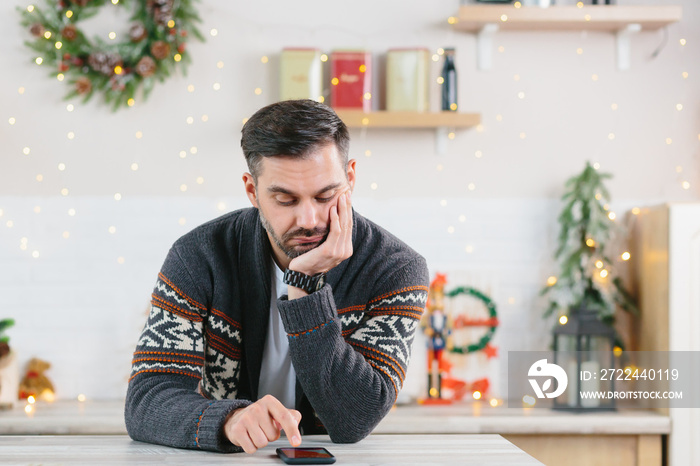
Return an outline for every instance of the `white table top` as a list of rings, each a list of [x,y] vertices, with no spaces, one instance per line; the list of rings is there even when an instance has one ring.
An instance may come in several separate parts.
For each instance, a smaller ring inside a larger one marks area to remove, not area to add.
[[[132,441],[128,436],[79,436],[0,436],[0,462],[18,464],[126,464],[130,465],[164,463],[175,465],[234,464],[266,464],[283,465],[274,452],[277,447],[290,446],[285,439],[281,439],[251,455],[243,453],[225,454],[172,448]],[[304,446],[326,447],[335,457],[337,465],[370,465],[406,464],[425,465],[433,464],[456,465],[493,465],[512,466],[541,465],[543,464],[498,435],[466,435],[373,435],[356,444],[333,444],[327,436],[304,436]]]
[[[493,408],[486,403],[462,403],[448,406],[400,406],[393,409],[373,432],[384,434],[423,433],[444,434],[617,434],[621,435],[666,434],[671,432],[670,418],[653,412],[634,410],[600,413],[580,413],[557,412],[547,409],[523,409],[500,407]],[[125,434],[124,400],[104,401],[59,401],[50,404],[38,402],[30,414],[25,413],[21,404],[11,411],[0,411],[0,434],[85,434]]]

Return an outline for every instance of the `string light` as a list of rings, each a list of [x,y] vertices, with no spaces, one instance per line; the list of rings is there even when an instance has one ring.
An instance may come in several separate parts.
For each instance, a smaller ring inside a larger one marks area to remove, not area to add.
[[[218,30],[216,29],[212,29],[210,30],[210,34],[212,37],[216,37],[218,34]]]
[[[77,399],[79,402],[83,402],[86,401],[86,396],[83,394],[79,394],[77,398]]]
[[[439,59],[440,59],[438,54],[433,54],[431,58],[435,62],[439,61]]]
[[[68,215],[71,216],[75,216],[76,214],[76,210],[73,208],[72,208],[68,210]]]
[[[108,232],[111,234],[115,234],[116,232],[116,228],[115,226],[111,226],[108,228]]]
[[[27,11],[31,13],[32,12],[34,11],[34,7],[33,5],[29,5],[27,8]]]
[[[323,62],[327,62],[329,58],[327,54],[323,54],[320,56],[320,60]]]
[[[577,52],[578,55],[582,55],[583,53],[583,49],[581,48],[577,48],[576,52]]]
[[[59,163],[57,167],[59,171],[65,171],[66,167],[67,166],[63,163]]]
[[[113,40],[116,39],[116,33],[114,32],[110,32],[108,35],[109,39]]]
[[[498,47],[499,54],[500,53],[504,53],[505,49],[505,47],[501,45],[501,46]]]
[[[40,257],[40,255],[39,251],[35,250],[32,253],[32,257],[36,259]]]
[[[466,216],[464,215],[460,215],[458,219],[459,221],[459,222],[463,223],[466,222]]]
[[[519,136],[521,139],[525,139],[526,138],[526,134],[525,132],[521,132],[519,135]]]
[[[117,258],[117,262],[119,265],[123,265],[125,262],[125,258],[120,256],[120,257]]]
[[[640,212],[641,211],[639,207],[634,207],[631,212],[632,212],[633,215],[638,215]]]
[[[631,254],[629,252],[625,251],[621,256],[622,260],[625,261],[629,260],[631,258]]]
[[[25,155],[29,155],[30,153],[30,148],[28,147],[24,147],[23,150],[23,154]]]
[[[595,264],[596,268],[601,269],[603,268],[604,264],[602,261],[598,260]]]
[[[33,212],[36,214],[40,214],[41,212],[41,207],[37,205],[37,206],[34,207]]]
[[[261,95],[262,93],[262,89],[258,87],[259,88],[255,88],[254,93],[257,95]]]
[[[42,57],[38,57],[35,59],[35,63],[38,65],[41,65],[43,63],[43,59]]]
[[[593,165],[593,167],[596,171],[597,170],[600,168],[600,164],[597,162],[596,161]]]
[[[529,395],[525,395],[522,399],[524,407],[531,407],[535,405],[537,403],[536,402],[535,398]]]
[[[621,347],[617,346],[615,346],[613,350],[613,353],[615,357],[619,357],[622,355],[623,351]]]
[[[446,199],[442,199],[440,202],[440,204],[442,207],[446,207],[448,203]]]
[[[135,134],[136,139],[141,139],[143,136],[143,132],[141,131],[137,131]]]
[[[451,25],[457,24],[458,21],[456,17],[452,16],[448,18],[447,22]]]
[[[453,234],[455,232],[455,228],[453,226],[449,226],[447,229],[447,231],[449,234]]]
[[[672,139],[670,138],[666,138],[665,141],[667,145],[671,145],[672,143]]]
[[[618,109],[618,105],[616,103],[612,103],[614,104],[611,104],[611,109],[614,111]]]
[[[197,184],[202,185],[204,182],[204,178],[200,176],[199,178],[198,176],[196,180]]]
[[[506,22],[508,20],[508,16],[504,14],[502,15],[501,15],[500,19],[502,22]]]
[[[474,391],[472,395],[475,400],[477,400],[481,399],[482,395],[481,392],[477,391]]]
[[[377,190],[378,188],[378,184],[376,182],[372,182],[374,183],[371,183],[370,188],[373,190]]]
[[[475,153],[475,157],[477,158],[481,158],[483,155],[483,154],[481,150],[477,150]]]
[[[8,120],[8,122],[10,125],[14,125],[16,123],[16,119],[14,117],[10,117]]]
[[[475,248],[471,245],[467,245],[465,248],[465,252],[469,254],[473,253],[474,249]]]
[[[436,167],[437,172],[438,171],[442,171],[443,170],[443,166],[442,164],[438,164]]]
[[[198,150],[196,146],[192,146],[190,149],[190,153],[194,155],[195,154],[197,154]]]
[[[217,204],[217,209],[220,211],[225,211],[226,209],[226,204],[222,201]]]
[[[682,184],[682,188],[686,190],[690,189],[690,183],[687,181],[683,181]]]
[[[686,39],[682,38],[681,40],[680,38],[680,42],[679,40],[681,46],[685,46],[687,42]]]
[[[547,285],[550,286],[554,286],[557,282],[557,278],[554,276],[549,276],[547,280]]]
[[[216,91],[220,90],[221,86],[220,83],[216,82],[217,83],[214,83],[212,87]]]
[[[600,277],[602,278],[606,278],[608,275],[608,271],[605,269],[604,269],[600,271]]]
[[[193,124],[194,120],[195,119],[191,116],[188,116],[186,120],[187,124]]]
[[[449,132],[448,134],[448,138],[451,140],[455,139],[456,134],[453,132]],[[456,104],[451,104],[454,105]]]
[[[525,98],[525,93],[521,91],[521,92],[518,93],[518,98],[522,100],[523,99]]]
[[[127,105],[130,107],[134,106],[135,102],[136,101],[132,98],[129,98],[127,101]]]
[[[181,226],[184,226],[186,223],[186,218],[183,217],[178,220],[178,224]]]
[[[180,151],[179,155],[182,159],[186,158],[187,154],[186,151],[182,150],[184,151]]]
[[[267,56],[262,56],[261,58],[261,62],[264,64],[268,63],[269,60]]]
[[[72,112],[74,109],[74,108],[73,104],[68,104],[66,108],[68,112]]]
[[[476,188],[474,183],[469,183],[468,186],[468,190],[470,191],[474,191],[475,189]]]
[[[139,169],[139,165],[136,163],[132,163],[130,167],[132,171],[137,171]]]
[[[591,248],[595,246],[595,242],[592,238],[588,238],[586,241],[586,245]]]
[[[70,237],[70,233],[68,231],[64,231],[62,234],[62,238],[67,239]]]
[[[195,89],[195,86],[193,84],[189,84],[187,87],[187,91],[191,93],[193,93]]]
[[[613,212],[609,212],[608,214],[608,218],[611,220],[615,220],[616,216],[617,215]]]
[[[43,180],[43,175],[41,174],[37,174],[35,178],[37,182],[42,182]]]
[[[75,133],[71,131],[72,132],[67,133],[67,137],[69,140],[73,140],[75,137]]]
[[[119,201],[123,198],[122,197],[121,193],[115,193],[114,195],[114,199],[115,201]]]
[[[498,405],[499,404],[497,399],[493,398],[492,398],[489,403],[491,407],[497,407]]]
[[[176,62],[180,62],[182,58],[182,56],[178,53],[173,56],[174,61]]]
[[[23,95],[25,91],[25,88],[23,87],[19,87],[18,92],[21,95]]]
[[[368,157],[370,157],[372,154],[371,150],[366,150],[365,152],[365,156]]]
[[[187,190],[187,186],[186,184],[182,184],[181,186],[180,184],[180,191],[182,192],[186,192]]]
[[[568,317],[564,315],[562,315],[559,319],[560,326],[561,325],[566,325],[568,321]]]
[[[204,114],[201,118],[202,122],[207,122],[209,118],[208,115]]]
[[[216,65],[218,69],[222,69],[224,66],[224,62],[222,61],[218,61]]]
[[[440,77],[438,77],[436,81],[437,81],[438,84],[442,84],[444,83],[444,79],[441,75]]]
[[[676,108],[679,112],[680,111],[683,109],[683,105],[679,103],[680,104],[676,104]]]

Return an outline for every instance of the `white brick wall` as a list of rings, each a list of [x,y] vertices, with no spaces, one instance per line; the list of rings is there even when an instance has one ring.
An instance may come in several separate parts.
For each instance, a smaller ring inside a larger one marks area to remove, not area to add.
[[[12,346],[18,351],[22,366],[33,356],[48,360],[53,366],[48,373],[60,398],[72,398],[82,393],[91,398],[116,398],[124,395],[133,349],[145,319],[155,278],[171,244],[181,235],[203,222],[222,214],[217,205],[224,201],[227,211],[249,205],[247,199],[165,198],[154,197],[115,199],[91,197],[77,198],[0,197],[0,297],[0,317],[14,317],[18,324],[9,331]],[[498,381],[504,378],[506,351],[543,349],[548,343],[549,326],[541,318],[541,301],[537,294],[546,277],[554,272],[551,258],[557,231],[558,201],[548,200],[470,200],[448,199],[444,207],[439,199],[396,199],[381,201],[355,198],[354,205],[359,212],[396,234],[427,258],[431,272],[448,273],[447,291],[461,284],[480,288],[495,300],[501,324],[493,340],[501,356],[483,367],[498,392]],[[420,395],[425,386],[425,341],[419,336],[402,400]],[[480,374],[463,374],[470,380]],[[465,251],[467,244],[473,248],[471,254]],[[69,209],[75,209],[75,216],[68,216]],[[66,231],[70,234],[66,240],[61,235]],[[26,237],[26,250],[20,249]],[[38,250],[39,258],[31,257]]]

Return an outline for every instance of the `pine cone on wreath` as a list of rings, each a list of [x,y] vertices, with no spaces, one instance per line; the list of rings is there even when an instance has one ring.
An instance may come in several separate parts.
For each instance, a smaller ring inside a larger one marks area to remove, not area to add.
[[[92,89],[92,83],[89,78],[85,77],[81,77],[76,80],[75,84],[76,92],[82,95],[89,93]]]
[[[138,22],[131,25],[129,32],[129,37],[132,42],[137,43],[145,39],[148,35],[147,31],[145,27],[142,23]]]
[[[114,73],[114,67],[122,65],[122,58],[117,54],[107,54],[103,52],[98,52],[91,54],[88,58],[88,65],[94,70],[111,77]]]
[[[135,68],[137,74],[145,78],[147,78],[151,76],[155,73],[156,69],[156,63],[154,59],[149,56],[145,56],[140,59]]]
[[[153,57],[158,60],[162,60],[168,57],[170,53],[170,45],[163,41],[155,41],[151,46],[150,50]]]
[[[173,15],[173,0],[148,0],[147,6],[149,11],[152,15],[156,23],[161,25],[165,25],[172,19]]]
[[[42,24],[38,23],[34,23],[30,28],[30,32],[33,36],[40,37],[44,35],[45,30]]]
[[[62,37],[66,39],[67,41],[71,41],[75,40],[78,36],[78,31],[75,25],[71,24],[69,24],[62,29],[61,33]]]

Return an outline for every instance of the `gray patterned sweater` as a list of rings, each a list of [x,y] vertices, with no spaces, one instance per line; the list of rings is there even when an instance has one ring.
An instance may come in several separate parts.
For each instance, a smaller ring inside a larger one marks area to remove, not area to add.
[[[258,400],[258,385],[269,316],[271,282],[271,247],[256,208],[234,211],[199,227],[177,240],[168,254],[153,291],[151,311],[135,350],[125,406],[125,420],[129,435],[136,440],[179,447],[230,452],[242,451],[227,440],[222,427],[229,412]],[[391,408],[401,388],[409,360],[412,341],[427,298],[428,272],[423,258],[391,234],[353,211],[353,255],[330,271],[323,289],[297,300],[279,299],[278,308],[290,342],[289,349],[297,377],[296,408],[302,412],[301,434],[328,433],[334,442],[356,442],[368,435]]]

